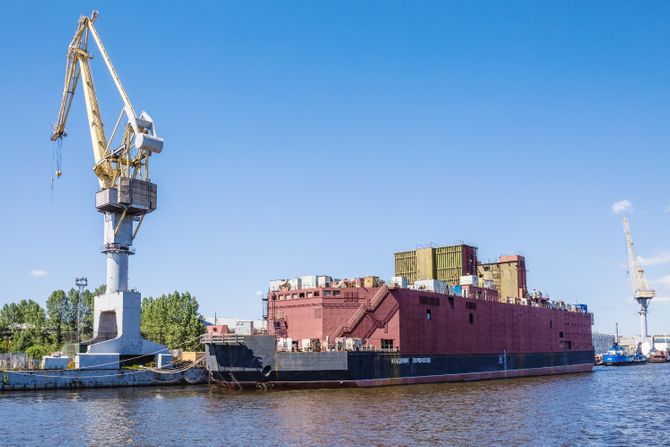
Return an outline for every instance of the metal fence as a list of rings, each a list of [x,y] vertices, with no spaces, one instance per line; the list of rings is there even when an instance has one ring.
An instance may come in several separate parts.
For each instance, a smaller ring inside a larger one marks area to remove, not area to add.
[[[30,363],[25,353],[0,353],[0,370],[6,370],[27,369]]]

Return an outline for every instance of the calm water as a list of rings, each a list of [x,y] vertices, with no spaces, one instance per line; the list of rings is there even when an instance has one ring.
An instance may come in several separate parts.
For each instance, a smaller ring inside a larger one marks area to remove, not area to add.
[[[357,390],[250,392],[222,392],[206,386],[8,393],[0,394],[0,446],[19,445],[183,445],[206,446],[233,445],[365,445],[380,446],[403,445],[548,445],[562,446],[583,445],[670,445],[670,364],[649,364],[645,366],[596,368],[592,374],[454,384],[426,385]]]

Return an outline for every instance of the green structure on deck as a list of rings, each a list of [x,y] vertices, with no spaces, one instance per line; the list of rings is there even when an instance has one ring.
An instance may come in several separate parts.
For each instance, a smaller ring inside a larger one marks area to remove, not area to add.
[[[453,285],[458,284],[461,276],[477,274],[477,248],[464,244],[436,247],[422,247],[415,250],[395,253],[395,276],[403,276],[407,278],[410,284],[418,280],[441,280]]]

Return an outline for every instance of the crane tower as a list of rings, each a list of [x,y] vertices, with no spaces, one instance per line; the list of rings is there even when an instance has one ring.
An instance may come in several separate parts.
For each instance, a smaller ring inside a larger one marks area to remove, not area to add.
[[[628,219],[624,216],[623,225],[626,239],[628,258],[628,272],[630,277],[634,295],[634,298],[638,303],[640,307],[639,313],[640,317],[640,333],[641,341],[644,342],[649,338],[647,326],[647,311],[650,300],[654,298],[655,294],[654,290],[649,288],[647,283],[646,276],[635,250],[629,224]]]
[[[99,186],[95,200],[97,210],[104,215],[104,242],[102,251],[106,256],[106,293],[94,298],[94,337],[86,343],[89,353],[117,353],[121,355],[134,355],[154,353],[167,348],[140,337],[141,296],[139,292],[128,290],[128,258],[134,253],[133,242],[146,215],[154,211],[157,204],[157,187],[149,178],[149,160],[152,154],[161,152],[163,143],[150,116],[145,111],[137,116],[127,94],[94,26],[98,14],[95,10],[90,17],[81,17],[75,34],[68,48],[64,87],[57,121],[53,128],[52,141],[58,140],[66,136],[65,126],[76,89],[81,78],[94,157],[93,170],[98,179]],[[89,62],[93,57],[88,48],[89,37],[94,40],[124,104],[110,138],[106,136]]]

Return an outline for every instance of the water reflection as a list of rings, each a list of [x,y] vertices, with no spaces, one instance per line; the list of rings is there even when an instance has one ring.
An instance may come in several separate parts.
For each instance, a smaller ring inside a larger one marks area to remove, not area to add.
[[[78,426],[88,434],[84,439],[88,440],[91,445],[133,445],[133,434],[136,430],[136,424],[141,424],[142,412],[133,415],[133,406],[134,394],[132,389],[118,389],[116,393],[102,393],[98,398],[88,399],[84,405],[85,410],[82,424],[72,424]],[[86,396],[94,396],[88,392]]]
[[[670,386],[670,363],[621,368],[600,368],[589,374],[483,382],[351,390],[323,390],[271,392],[229,392],[205,386],[85,390],[73,392],[59,391],[0,394],[0,445],[41,444],[46,440],[53,445],[270,445],[274,446],[293,445],[455,445],[665,445],[665,431],[670,423],[670,400],[665,397]]]

